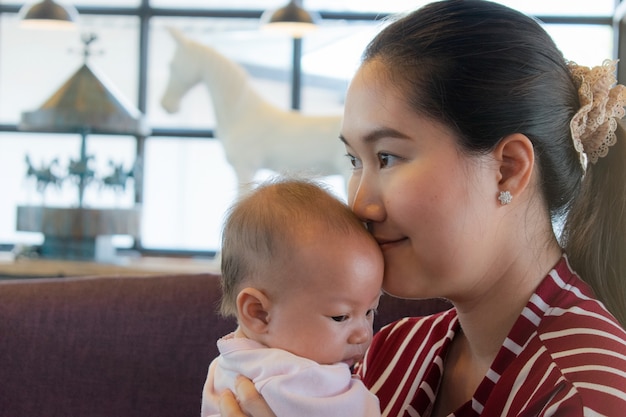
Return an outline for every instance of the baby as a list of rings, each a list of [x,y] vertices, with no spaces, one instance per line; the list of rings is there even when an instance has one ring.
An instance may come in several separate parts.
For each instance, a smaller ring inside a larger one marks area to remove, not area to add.
[[[222,241],[222,314],[237,317],[238,329],[217,341],[220,354],[210,365],[203,392],[202,417],[219,415],[219,394],[226,389],[234,390],[234,382],[237,374],[250,378],[277,416],[380,416],[378,400],[351,372],[351,366],[362,358],[372,339],[373,317],[379,301],[383,272],[383,259],[379,247],[362,223],[348,207],[314,182],[297,179],[278,179],[262,184],[232,207],[224,227]]]

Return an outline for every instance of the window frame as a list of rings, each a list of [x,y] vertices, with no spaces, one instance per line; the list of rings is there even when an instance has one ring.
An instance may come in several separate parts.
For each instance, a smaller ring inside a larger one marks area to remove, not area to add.
[[[139,38],[138,87],[136,107],[145,114],[147,105],[148,89],[148,72],[150,37],[150,20],[156,17],[162,17],[259,19],[265,10],[258,9],[245,9],[175,8],[152,7],[149,0],[142,0],[138,7],[76,6],[79,15],[97,15],[108,16],[121,15],[139,18]],[[611,26],[614,34],[614,57],[626,56],[626,40],[624,40],[624,18],[626,11],[625,3],[616,0],[615,16],[568,16],[562,15],[534,16],[546,24],[577,24]],[[154,126],[149,135],[135,135],[137,157],[143,157],[147,140],[157,140],[161,137],[175,137],[181,140],[190,139],[201,139],[213,140],[215,136],[213,129],[186,128],[182,126],[174,128],[161,128]],[[183,250],[175,248],[165,249],[153,249],[144,247],[138,238],[131,249],[144,255],[155,256],[214,256],[216,251],[205,251]],[[390,13],[360,13],[317,10],[323,20],[378,21],[387,18]],[[292,108],[299,108],[299,98],[302,88],[299,71],[294,73],[291,80],[292,98]],[[4,13],[17,13],[22,6],[17,4],[0,4],[0,16]],[[143,184],[137,183],[135,187],[135,203],[141,204],[144,200],[143,195]],[[292,63],[298,63],[302,52],[298,41],[294,40]],[[0,132],[20,133],[16,124],[0,124]],[[623,83],[626,78],[626,67],[618,63],[618,79]],[[0,242],[0,249],[7,249],[13,245],[9,242]],[[0,141],[4,137],[0,133]]]

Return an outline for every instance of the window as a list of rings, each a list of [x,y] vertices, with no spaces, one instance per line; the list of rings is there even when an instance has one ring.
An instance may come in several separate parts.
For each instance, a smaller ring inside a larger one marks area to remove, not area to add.
[[[39,244],[44,236],[16,230],[16,206],[22,204],[77,205],[76,186],[67,180],[57,189],[49,186],[44,195],[37,193],[32,180],[26,178],[25,156],[29,155],[35,165],[46,165],[57,159],[56,169],[62,177],[70,160],[78,157],[80,152],[80,134],[19,131],[21,112],[36,110],[83,64],[82,34],[96,33],[97,40],[90,45],[89,63],[123,97],[143,112],[152,133],[146,137],[91,134],[86,137],[87,154],[93,154],[96,176],[101,179],[111,170],[110,162],[131,167],[138,151],[141,155],[144,169],[143,185],[136,193],[131,182],[125,191],[117,193],[93,183],[85,192],[85,204],[96,207],[127,207],[139,199],[143,208],[141,241],[136,242],[124,237],[116,239],[117,245],[147,251],[211,253],[219,248],[219,234],[224,213],[236,194],[237,184],[234,172],[227,161],[215,125],[214,109],[207,88],[200,83],[183,96],[179,111],[171,114],[164,110],[161,101],[169,75],[169,63],[175,51],[175,43],[167,28],[176,27],[187,37],[208,45],[244,67],[252,79],[254,88],[267,100],[285,109],[291,106],[293,41],[287,37],[258,31],[258,18],[264,10],[283,6],[284,0],[242,0],[226,2],[214,0],[107,0],[84,0],[75,4],[80,12],[80,30],[72,32],[34,31],[19,28],[17,18],[20,4],[0,3],[0,188],[3,198],[0,204],[0,244]],[[321,29],[304,38],[302,44],[302,72],[301,111],[306,114],[340,114],[345,88],[358,63],[361,51],[380,27],[377,17],[418,7],[427,1],[391,0],[383,3],[372,0],[365,1],[307,0],[305,6],[326,15]],[[614,0],[578,1],[505,0],[501,2],[541,18],[567,58],[585,65],[596,65],[614,54],[612,16],[615,5]],[[342,194],[341,177],[329,177],[328,181]]]

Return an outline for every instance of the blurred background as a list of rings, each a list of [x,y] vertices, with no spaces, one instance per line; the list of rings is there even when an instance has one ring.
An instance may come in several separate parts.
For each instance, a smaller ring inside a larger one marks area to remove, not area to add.
[[[365,45],[385,24],[385,17],[419,7],[428,1],[390,0],[305,0],[299,4],[318,17],[316,29],[301,37],[285,32],[260,30],[263,13],[285,6],[285,0],[79,0],[74,3],[59,3],[76,8],[77,15],[72,29],[28,28],[22,24],[30,4],[0,1],[0,250],[11,251],[18,247],[37,247],[45,240],[44,232],[18,226],[18,207],[92,207],[104,212],[141,207],[140,228],[127,234],[115,228],[111,241],[116,251],[128,251],[138,255],[212,257],[218,250],[223,215],[237,193],[237,179],[215,132],[216,120],[208,88],[200,83],[183,96],[178,112],[169,114],[161,105],[176,44],[167,28],[174,27],[189,38],[210,46],[245,68],[259,94],[278,107],[312,115],[341,115],[345,90]],[[556,41],[567,58],[587,66],[600,65],[605,58],[619,58],[623,6],[616,0],[509,0],[500,2],[537,17]],[[38,111],[81,67],[86,59],[96,75],[130,110],[140,112],[141,129],[108,129],[89,126],[84,130],[24,126],[24,113]],[[79,202],[76,181],[66,180],[37,189],[35,176],[28,176],[27,155],[34,169],[47,169],[58,176],[64,176],[70,161],[79,159],[87,155],[93,181],[85,186]],[[129,171],[137,167],[123,187],[106,187],[104,180],[116,167]],[[341,196],[345,196],[342,177],[334,176],[324,178]],[[272,174],[260,171],[257,178]]]

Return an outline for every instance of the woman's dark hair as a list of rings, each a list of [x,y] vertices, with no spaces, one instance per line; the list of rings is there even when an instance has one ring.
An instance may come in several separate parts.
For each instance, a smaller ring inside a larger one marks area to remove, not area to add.
[[[577,87],[564,57],[551,38],[535,19],[502,5],[483,0],[449,0],[431,3],[397,20],[384,29],[367,47],[363,56],[364,61],[379,60],[388,70],[388,75],[405,94],[409,103],[416,112],[447,125],[455,131],[464,151],[480,154],[491,151],[502,138],[513,133],[522,133],[532,141],[539,172],[542,193],[553,220],[566,219],[561,239],[572,266],[592,287],[598,296],[622,323],[626,325],[626,291],[623,284],[626,273],[626,188],[626,146],[622,129],[618,129],[618,143],[609,151],[609,156],[601,159],[584,173],[571,138],[570,121],[580,107]]]

